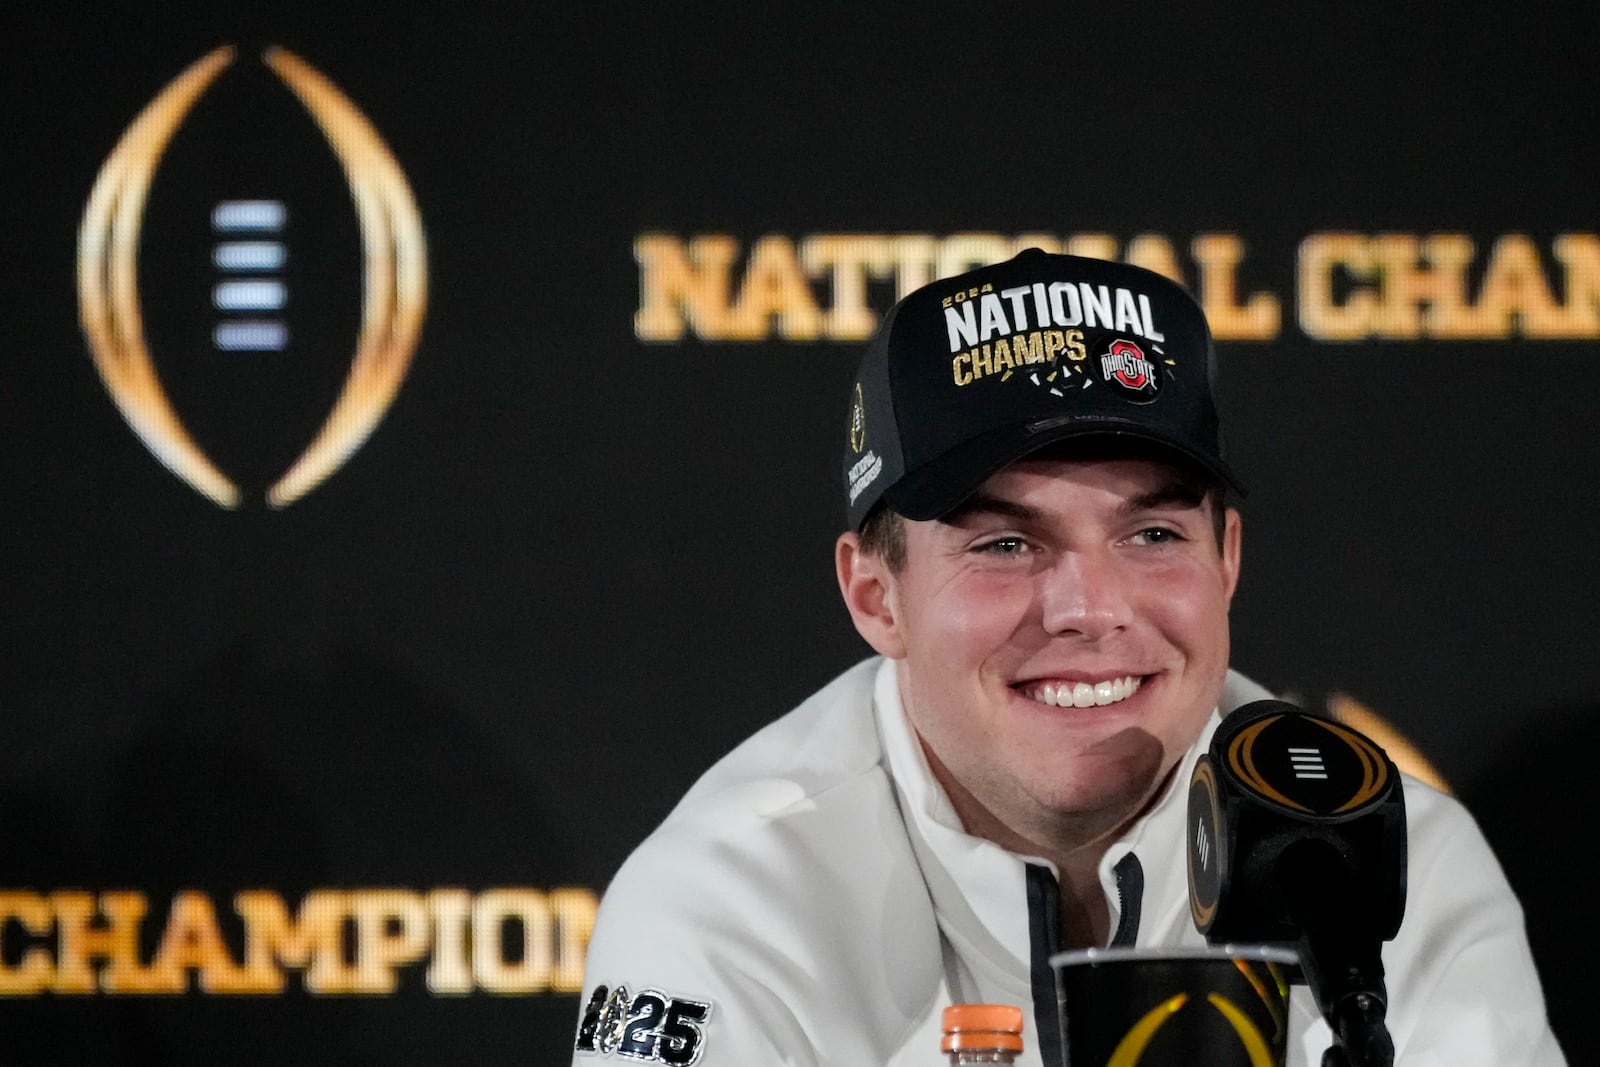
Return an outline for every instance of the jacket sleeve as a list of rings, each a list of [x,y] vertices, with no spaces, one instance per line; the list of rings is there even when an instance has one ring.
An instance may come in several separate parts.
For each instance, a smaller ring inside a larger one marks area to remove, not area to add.
[[[682,891],[683,879],[636,858],[623,867],[604,895],[588,950],[583,994],[574,1038],[573,1067],[592,1067],[641,1062],[708,1067],[746,1067],[754,1063],[779,1067],[819,1067],[810,1040],[778,991],[760,973],[771,968],[753,931],[735,929],[716,914],[717,894],[706,886],[698,896]]]
[[[1407,906],[1399,933],[1384,951],[1389,1006],[1388,1024],[1396,1049],[1395,1067],[1500,1067],[1513,1063],[1526,1067],[1565,1067],[1566,1060],[1549,1025],[1541,984],[1526,934],[1522,910],[1488,842],[1467,809],[1454,798],[1407,777],[1405,782],[1408,824]]]
[[[589,945],[573,1060],[574,1067],[608,1067],[625,1062],[714,1067],[826,1067],[887,1063],[932,1011],[942,976],[940,936],[928,895],[884,778],[864,774],[817,795],[774,780],[752,784],[686,804],[629,857],[605,893]]]

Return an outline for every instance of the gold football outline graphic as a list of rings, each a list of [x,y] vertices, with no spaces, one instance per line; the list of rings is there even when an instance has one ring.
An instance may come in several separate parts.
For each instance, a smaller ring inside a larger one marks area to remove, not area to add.
[[[327,78],[295,54],[274,45],[261,58],[311,114],[342,168],[356,208],[363,255],[361,324],[348,376],[322,425],[304,451],[266,492],[267,505],[278,510],[300,499],[342,466],[363,444],[391,404],[408,369],[419,336],[427,299],[426,246],[417,205],[403,172],[372,124]],[[239,507],[241,490],[205,455],[183,424],[163,390],[144,335],[138,288],[138,248],[144,208],[155,171],[176,129],[213,82],[237,58],[233,45],[223,45],[206,54],[174,79],[134,119],[103,164],[90,193],[79,229],[77,275],[81,323],[98,373],[122,416],[147,448],[165,466],[201,494],[227,510]]]
[[[1187,993],[1178,993],[1154,1006],[1129,1029],[1107,1060],[1107,1067],[1138,1067],[1158,1030],[1182,1010],[1200,1010],[1198,1001],[1192,1001]],[[1248,1015],[1226,998],[1216,993],[1207,993],[1206,1000],[1227,1022],[1237,1036],[1252,1067],[1271,1067],[1276,1060],[1271,1046]]]

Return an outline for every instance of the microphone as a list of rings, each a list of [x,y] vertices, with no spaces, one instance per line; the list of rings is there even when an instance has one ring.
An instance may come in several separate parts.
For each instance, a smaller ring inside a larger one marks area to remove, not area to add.
[[[1406,889],[1406,828],[1404,800],[1398,769],[1378,745],[1354,729],[1276,699],[1249,703],[1226,715],[1191,776],[1188,813],[1188,871],[1191,911],[1197,929],[1213,944],[1246,942],[1285,945],[1297,949],[1300,964],[1289,980],[1308,985],[1336,1040],[1323,1059],[1323,1067],[1391,1067],[1394,1047],[1384,1021],[1387,1005],[1380,944],[1396,935],[1404,913]]]

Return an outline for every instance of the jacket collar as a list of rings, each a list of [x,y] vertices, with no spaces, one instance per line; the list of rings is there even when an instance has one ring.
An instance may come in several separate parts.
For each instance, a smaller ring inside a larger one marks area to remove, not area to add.
[[[934,903],[940,927],[967,964],[1021,997],[1027,994],[1031,951],[1025,870],[1032,863],[1060,876],[1053,863],[1041,857],[1021,855],[965,831],[946,792],[937,782],[901,703],[894,661],[883,660],[874,679],[874,703],[878,732],[908,833]],[[1108,849],[1099,866],[1100,882],[1112,909],[1112,927],[1123,944],[1203,944],[1189,917],[1185,843],[1187,828],[1187,784],[1199,755],[1207,749],[1221,718],[1214,710],[1197,740],[1185,754],[1154,806]],[[1138,928],[1119,930],[1122,917],[1116,868],[1132,854],[1145,872]],[[1219,705],[1224,710],[1272,695],[1255,683],[1230,670]]]

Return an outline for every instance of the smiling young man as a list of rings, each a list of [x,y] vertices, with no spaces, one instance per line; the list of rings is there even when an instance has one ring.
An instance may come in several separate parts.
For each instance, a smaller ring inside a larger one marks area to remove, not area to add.
[[[837,561],[843,595],[859,630],[876,651],[898,663],[897,682],[903,706],[933,772],[967,831],[1015,852],[1053,860],[1060,879],[1066,941],[1074,945],[1105,945],[1110,913],[1095,873],[1104,849],[1148,806],[1210,717],[1228,667],[1227,613],[1239,568],[1239,517],[1193,473],[1138,446],[1092,449],[1060,444],[994,474],[954,512],[937,521],[903,521],[904,559],[895,567],[849,533],[838,540]],[[1223,516],[1222,536],[1214,537],[1214,513]]]
[[[1020,1005],[1028,1019],[1022,1064],[1059,1067],[1061,1052],[1051,954],[1076,946],[1202,946],[1187,905],[1185,782],[1225,713],[1271,694],[1229,668],[1228,610],[1241,570],[1241,519],[1229,496],[1242,492],[1222,453],[1211,341],[1201,310],[1180,286],[1135,266],[1033,252],[919,289],[894,306],[866,352],[850,400],[844,464],[848,525],[834,553],[840,592],[856,628],[878,655],[848,671],[714,765],[608,886],[590,946],[573,1064],[609,1059],[675,1064],[906,1067],[937,1062],[941,1009],[959,1001]],[[1397,1065],[1561,1067],[1516,901],[1477,826],[1457,801],[1406,777],[1409,863],[1405,922],[1383,952]],[[1312,1066],[1333,1040],[1305,986],[1295,987],[1289,1023],[1289,1064]]]

